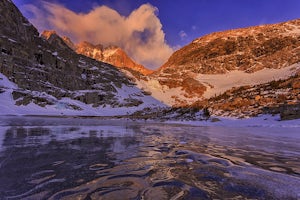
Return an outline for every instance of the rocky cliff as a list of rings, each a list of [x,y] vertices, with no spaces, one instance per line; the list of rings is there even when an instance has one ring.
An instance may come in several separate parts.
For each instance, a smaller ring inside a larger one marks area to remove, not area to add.
[[[99,61],[105,62],[113,65],[119,68],[131,70],[146,75],[150,74],[154,71],[148,69],[141,65],[135,62],[120,48],[116,46],[109,46],[104,48],[102,45],[94,45],[90,43],[86,42],[82,42],[77,45],[76,46],[76,52],[83,55],[93,58]]]
[[[108,64],[100,62],[85,56],[79,55],[69,48],[62,39],[52,34],[47,34],[44,38],[40,37],[38,31],[22,15],[16,6],[9,0],[1,0],[0,5],[0,72],[17,85],[18,88],[12,91],[13,100],[19,105],[26,105],[34,103],[44,107],[51,105],[64,104],[68,109],[83,110],[76,102],[80,102],[95,107],[137,107],[148,102],[157,103],[152,97],[145,95],[145,93],[137,88],[125,75],[116,68]]]
[[[63,36],[65,37],[61,37],[61,38],[68,46],[79,54],[89,57],[102,62],[108,63],[119,68],[135,72],[144,75],[148,75],[152,73],[153,73],[153,71],[149,69],[148,69],[132,60],[121,48],[116,46],[112,46],[104,47],[104,46],[100,44],[96,45],[90,43],[86,41],[81,42],[78,44],[74,44],[70,39],[70,38]],[[60,37],[54,32],[56,31],[45,31],[42,35],[44,38],[49,39],[51,34],[52,35],[56,35],[52,37]]]

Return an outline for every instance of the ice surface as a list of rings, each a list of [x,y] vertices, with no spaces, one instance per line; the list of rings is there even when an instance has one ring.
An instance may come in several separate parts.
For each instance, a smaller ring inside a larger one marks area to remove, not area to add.
[[[98,198],[115,199],[120,195],[146,199],[153,193],[156,198],[168,199],[179,196],[185,199],[244,199],[298,199],[300,182],[299,171],[300,142],[299,127],[230,127],[181,125],[153,122],[134,122],[127,120],[102,120],[98,118],[72,118],[0,116],[0,134],[1,138],[0,155],[1,174],[0,179],[0,198],[49,199],[56,199],[60,198],[73,199],[92,196]],[[13,172],[18,172],[18,176],[12,176]]]

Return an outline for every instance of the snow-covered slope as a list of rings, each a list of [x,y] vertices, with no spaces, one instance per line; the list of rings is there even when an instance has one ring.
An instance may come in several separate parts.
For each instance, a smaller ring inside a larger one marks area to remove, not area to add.
[[[62,115],[73,116],[108,116],[125,115],[130,114],[137,111],[145,108],[164,107],[164,105],[159,101],[151,97],[142,95],[139,89],[135,87],[130,87],[123,85],[119,88],[116,96],[119,100],[120,104],[125,104],[126,106],[122,106],[115,107],[111,105],[104,105],[96,107],[91,104],[86,104],[78,100],[75,100],[68,97],[63,98],[59,99],[53,96],[41,91],[36,91],[24,90],[20,88],[13,82],[9,81],[7,77],[0,73],[0,115],[53,115],[58,116]],[[18,105],[18,102],[23,99],[15,99],[13,95],[14,91],[15,93],[20,92],[25,93],[32,96],[32,99],[37,99],[47,101],[48,103],[41,106],[36,103],[32,102],[26,105]],[[132,105],[136,104],[136,106],[128,106],[131,101]],[[84,91],[76,91],[79,93]]]
[[[285,68],[277,69],[263,69],[259,71],[252,73],[245,73],[247,72],[237,70],[231,71],[225,74],[205,74],[207,75],[201,74],[197,75],[195,79],[204,84],[207,88],[203,96],[206,98],[209,98],[224,93],[225,91],[234,87],[237,87],[249,85],[256,85],[269,82],[274,80],[285,79],[293,75],[300,70],[300,63],[298,63]]]
[[[168,105],[185,104],[189,105],[201,99],[208,98],[219,95],[232,88],[237,87],[251,85],[256,85],[269,82],[274,80],[285,79],[291,76],[300,71],[300,62],[284,68],[278,69],[264,69],[251,73],[247,73],[243,71],[238,70],[230,71],[224,74],[202,74],[190,73],[190,76],[195,80],[204,85],[206,88],[203,94],[191,96],[187,95],[183,87],[179,87],[171,88],[167,85],[160,83],[160,77],[154,78],[148,78],[144,79],[136,80],[137,86],[150,93],[155,98],[160,100]]]

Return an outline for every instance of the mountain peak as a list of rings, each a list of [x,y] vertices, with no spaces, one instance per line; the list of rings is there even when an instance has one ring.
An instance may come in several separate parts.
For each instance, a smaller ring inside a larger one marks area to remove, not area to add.
[[[83,41],[75,45],[73,43],[69,38],[65,37],[62,38],[68,46],[74,50],[79,54],[86,55],[84,56],[90,57],[99,61],[105,62],[115,66],[119,68],[132,70],[141,74],[146,75],[150,74],[154,71],[148,69],[132,60],[121,48],[115,45],[112,45],[105,47],[101,44],[99,44],[95,45],[87,41]]]
[[[279,68],[293,64],[300,61],[299,50],[300,26],[300,19],[299,19],[277,24],[263,25],[220,32],[218,32],[206,35],[195,40],[190,44],[175,52],[169,59],[159,70],[164,70],[174,68],[183,68],[193,72],[193,73],[210,74],[215,74],[226,73],[233,70],[237,70],[246,71],[250,73],[266,68]],[[285,55],[283,60],[283,56],[278,55]]]
[[[52,37],[58,37],[57,33],[55,32],[57,31],[51,30],[45,30],[41,35],[41,37],[47,40],[48,40]]]
[[[64,50],[69,49],[67,50],[73,49],[55,32],[57,31],[51,30],[45,30],[41,35],[42,38],[46,40],[51,44],[57,48],[62,49],[60,50]]]
[[[158,70],[149,77],[156,80],[156,87],[165,92],[165,102],[172,105],[188,105],[196,99],[200,99],[209,98],[215,95],[219,95],[229,89],[233,87],[258,84],[279,79],[285,79],[293,74],[299,69],[300,57],[300,19],[290,21],[276,24],[264,25],[212,33],[196,39],[193,42],[173,53],[167,62]],[[151,94],[156,94],[154,89],[151,89],[153,83],[149,82],[149,86]],[[178,92],[167,95],[168,90],[173,90]]]

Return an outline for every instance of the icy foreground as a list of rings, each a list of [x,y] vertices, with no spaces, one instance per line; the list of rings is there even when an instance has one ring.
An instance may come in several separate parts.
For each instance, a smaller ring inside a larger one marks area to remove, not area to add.
[[[123,120],[112,120],[32,117],[0,117],[0,199],[129,199],[266,199],[300,199],[300,165],[299,160],[300,152],[299,145],[300,141],[299,128],[277,127],[204,127],[155,123],[140,123]]]

